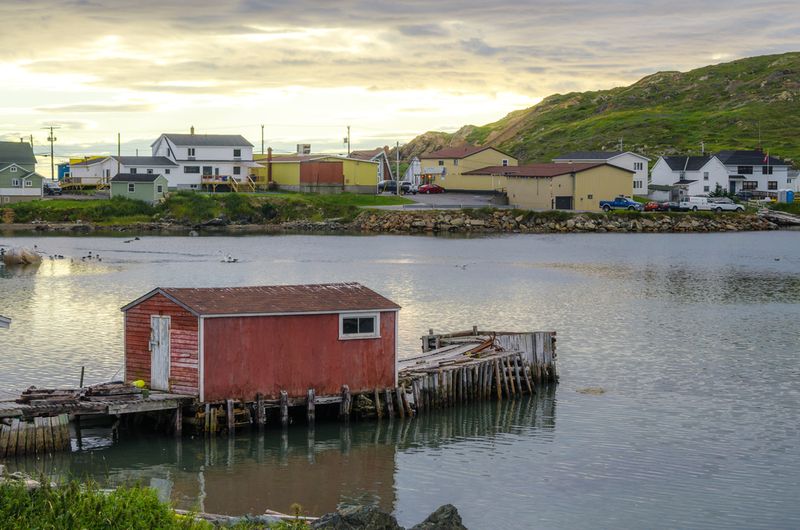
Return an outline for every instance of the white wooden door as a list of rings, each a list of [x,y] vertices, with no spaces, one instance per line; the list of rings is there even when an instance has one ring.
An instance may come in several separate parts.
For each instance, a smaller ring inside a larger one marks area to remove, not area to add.
[[[166,316],[157,316],[153,315],[151,318],[151,337],[150,341],[151,357],[151,389],[169,391],[170,349],[170,317]]]

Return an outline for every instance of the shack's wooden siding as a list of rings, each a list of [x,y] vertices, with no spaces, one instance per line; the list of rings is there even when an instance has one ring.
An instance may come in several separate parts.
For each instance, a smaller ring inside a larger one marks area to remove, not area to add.
[[[192,395],[199,395],[198,318],[159,293],[129,309],[125,314],[125,378],[128,383],[142,378],[150,386],[151,372],[151,353],[149,349],[150,331],[150,319],[152,315],[170,316],[170,370],[169,379],[171,392]]]
[[[252,399],[259,392],[271,398],[278,398],[280,390],[286,390],[290,397],[305,397],[308,388],[314,388],[317,396],[340,394],[342,385],[347,384],[352,392],[395,386],[395,326],[396,312],[380,312],[380,339],[339,340],[339,314],[279,316],[204,318],[204,400],[211,401],[232,398]]]

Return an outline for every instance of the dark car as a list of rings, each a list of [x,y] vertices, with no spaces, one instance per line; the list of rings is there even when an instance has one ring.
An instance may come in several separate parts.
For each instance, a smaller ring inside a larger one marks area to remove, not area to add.
[[[385,180],[378,183],[378,193],[389,192],[395,194],[397,193],[397,181],[393,180]],[[401,184],[401,191],[403,194],[416,193],[415,189],[410,182],[402,181]]]
[[[419,187],[419,193],[425,194],[438,193],[444,193],[446,189],[436,184],[425,184]]]
[[[58,182],[48,181],[43,182],[43,190],[46,195],[56,196],[57,194],[58,196],[62,195],[62,189]]]
[[[644,211],[670,211],[670,202],[660,202],[652,201],[644,204]]]

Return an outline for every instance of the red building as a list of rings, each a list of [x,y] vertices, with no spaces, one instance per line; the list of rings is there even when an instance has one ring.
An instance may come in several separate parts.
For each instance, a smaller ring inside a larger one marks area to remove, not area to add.
[[[376,388],[396,387],[397,381],[397,316],[400,306],[358,283],[336,284],[218,288],[157,288],[123,307],[125,327],[125,381],[143,380],[153,389],[198,396],[201,401],[232,399],[252,400],[258,392],[269,398],[277,398],[282,389],[291,397],[304,397],[311,387],[318,396],[339,394],[346,383],[354,394]]]

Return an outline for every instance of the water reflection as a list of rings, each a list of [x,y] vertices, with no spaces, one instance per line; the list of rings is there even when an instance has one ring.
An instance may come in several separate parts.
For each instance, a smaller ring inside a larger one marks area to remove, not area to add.
[[[84,446],[92,449],[40,459],[28,458],[9,463],[9,470],[64,479],[68,477],[90,477],[109,487],[134,483],[146,484],[156,488],[164,500],[171,500],[177,507],[234,515],[260,512],[267,508],[291,513],[292,503],[301,503],[306,513],[321,514],[351,504],[375,504],[387,511],[395,511],[398,494],[396,484],[397,454],[433,451],[457,445],[491,445],[497,436],[536,436],[546,443],[553,440],[555,424],[555,389],[544,389],[539,395],[512,401],[484,402],[424,415],[413,419],[397,419],[349,424],[321,423],[313,429],[297,426],[285,430],[247,431],[234,437],[174,439],[166,436],[123,434],[121,442],[111,444],[108,437],[92,440],[91,432],[84,432]]]

